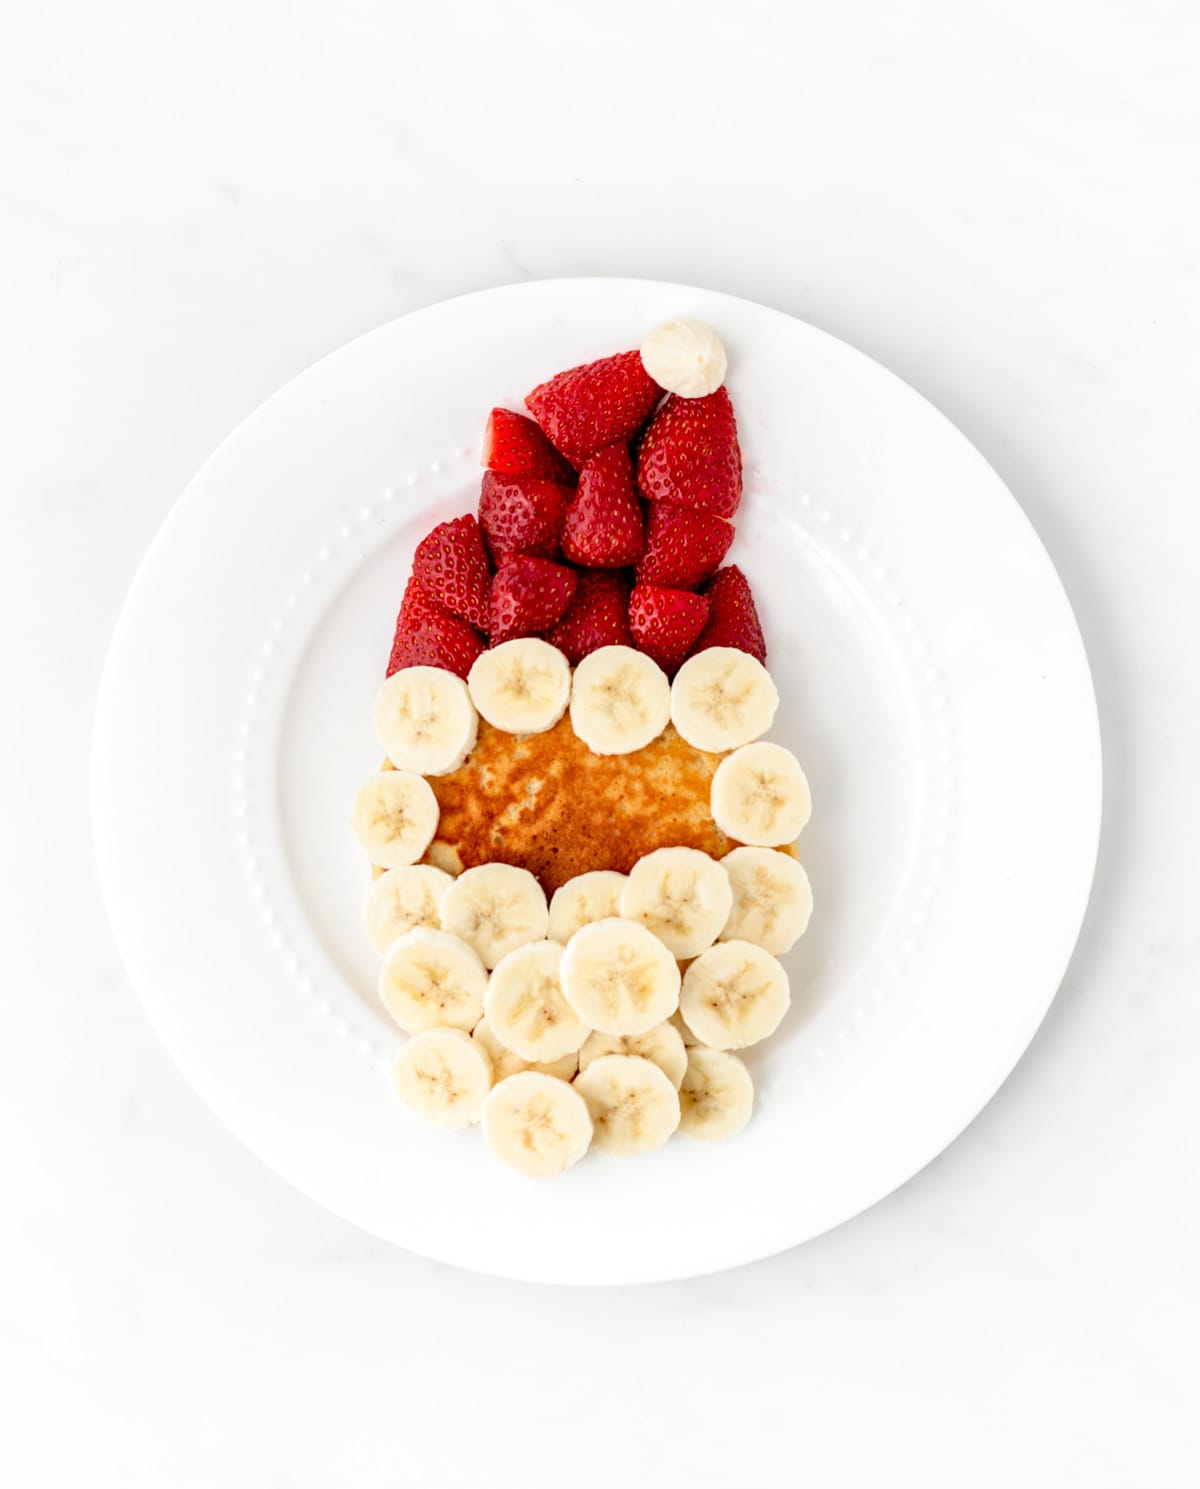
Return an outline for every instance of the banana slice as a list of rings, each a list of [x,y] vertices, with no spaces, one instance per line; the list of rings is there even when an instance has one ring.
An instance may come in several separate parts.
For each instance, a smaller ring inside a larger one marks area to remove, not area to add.
[[[440,903],[446,889],[452,882],[451,876],[430,865],[422,864],[389,869],[371,882],[364,911],[364,924],[370,942],[382,956],[398,937],[417,925],[440,930]]]
[[[612,1055],[629,1055],[649,1060],[663,1071],[676,1089],[680,1086],[687,1064],[687,1053],[679,1030],[668,1021],[640,1035],[616,1036],[595,1032],[591,1033],[579,1052],[579,1069],[584,1072],[595,1060]]]
[[[569,1082],[578,1070],[578,1054],[573,1052],[551,1062],[528,1062],[504,1046],[497,1037],[484,1016],[474,1028],[471,1037],[481,1045],[490,1057],[493,1069],[493,1079],[497,1082],[524,1070],[532,1070]]]
[[[425,855],[425,861],[446,873],[453,879],[463,872],[464,867],[457,848],[453,844],[435,838]]]
[[[670,685],[665,673],[651,658],[626,646],[603,646],[583,658],[575,669],[570,702],[570,716],[575,735],[596,755],[623,755],[645,747],[662,733],[670,719]]]
[[[720,942],[695,960],[683,979],[679,1012],[701,1043],[718,1050],[738,1049],[757,1043],[775,1031],[790,1005],[790,988],[786,971],[772,955],[746,941]]]
[[[722,752],[743,746],[765,734],[772,725],[779,702],[779,694],[766,668],[756,658],[737,648],[711,647],[687,659],[677,673],[671,687],[671,720],[682,737],[701,751]]]
[[[484,1013],[492,1031],[502,1043],[526,1061],[544,1063],[578,1051],[589,1035],[589,1029],[563,996],[559,973],[564,948],[558,942],[546,940],[522,946],[502,958],[493,971],[484,998]]]
[[[550,729],[565,713],[571,689],[571,675],[569,663],[563,653],[545,641],[537,638],[522,638],[505,642],[480,654],[470,669],[467,685],[476,710],[493,726],[511,734],[534,734]]]
[[[680,1123],[680,1101],[675,1086],[659,1066],[650,1060],[633,1055],[611,1054],[596,1059],[575,1078],[574,1089],[584,1097],[593,1125],[593,1146],[598,1150],[628,1155],[650,1151],[663,1145]]]
[[[774,849],[747,846],[737,848],[720,860],[729,877],[733,892],[733,908],[718,939],[748,941],[777,956],[788,952],[807,928],[813,907],[812,891],[806,871],[797,860]]]
[[[388,950],[381,970],[379,986],[381,1000],[397,1024],[410,1035],[432,1027],[447,1026],[470,1032],[481,1016],[488,975],[474,950],[455,935],[418,926],[399,937]]]
[[[456,878],[446,891],[441,906],[442,926],[474,948],[487,968],[492,968],[510,952],[527,943],[545,939],[548,927],[548,909],[544,893],[534,875],[525,869],[499,863],[490,863],[470,868]]]
[[[725,348],[714,330],[705,323],[694,318],[684,317],[662,323],[647,333],[639,350],[645,372],[661,387],[684,398],[702,397],[713,393],[720,387],[725,377],[727,360]]]
[[[719,764],[712,780],[710,801],[713,820],[729,837],[741,843],[769,847],[784,846],[795,839],[811,816],[811,799],[807,780],[794,754],[777,744],[759,741],[736,750]]]
[[[564,944],[584,925],[620,915],[620,897],[628,876],[613,871],[601,870],[586,872],[567,881],[554,892],[549,905],[549,937]]]
[[[579,929],[567,944],[560,967],[560,978],[567,1001],[591,1028],[607,1034],[628,1035],[645,1033],[668,1018],[678,1005],[680,976],[677,964],[663,943],[638,922],[610,917]]]
[[[721,864],[699,850],[683,847],[657,849],[644,857],[633,868],[621,896],[621,916],[642,923],[658,937],[677,960],[694,957],[711,945],[727,922],[734,898],[727,873]]]
[[[724,1139],[735,1134],[745,1126],[752,1112],[754,1096],[753,1082],[745,1065],[737,1056],[721,1051],[698,1046],[688,1050],[687,1067],[679,1093],[681,1112],[679,1131],[691,1137],[708,1141]]]
[[[495,1155],[510,1167],[527,1176],[543,1176],[561,1173],[580,1159],[591,1143],[593,1128],[586,1101],[570,1084],[539,1072],[525,1071],[509,1076],[497,1083],[484,1099],[481,1116],[484,1139]]]
[[[393,1080],[397,1094],[409,1108],[445,1130],[458,1130],[479,1121],[482,1104],[492,1084],[493,1073],[491,1061],[485,1049],[464,1032],[453,1028],[441,1027],[426,1030],[409,1039],[396,1058],[393,1067]]]
[[[383,771],[369,780],[360,788],[355,799],[352,822],[354,833],[374,864],[385,869],[410,865],[420,859],[434,837],[439,819],[439,807],[432,789],[422,776],[403,770]]]
[[[701,1042],[689,1028],[680,1011],[677,1010],[667,1022],[679,1032],[685,1048],[689,1048],[700,1045]]]
[[[460,767],[476,743],[478,718],[465,683],[456,674],[432,666],[416,666],[398,670],[383,683],[374,699],[373,720],[378,741],[395,767],[425,775],[442,775]]]

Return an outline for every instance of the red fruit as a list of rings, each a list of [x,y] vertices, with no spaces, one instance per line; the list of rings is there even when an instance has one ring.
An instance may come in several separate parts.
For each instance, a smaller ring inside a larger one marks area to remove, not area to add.
[[[716,569],[726,554],[734,536],[734,528],[722,518],[664,501],[649,503],[644,554],[637,566],[637,583],[688,589],[696,587]]]
[[[433,599],[478,629],[487,629],[490,572],[478,523],[473,515],[468,514],[438,525],[419,544],[414,555],[413,574]]]
[[[655,415],[642,438],[638,456],[637,480],[643,495],[652,500],[668,500],[727,519],[733,517],[741,498],[741,458],[733,409],[727,391],[722,387],[713,394],[698,398],[669,397]]]
[[[643,518],[627,446],[622,441],[597,452],[581,468],[577,492],[565,516],[561,539],[563,556],[575,563],[592,568],[618,568],[635,562],[643,550]]]
[[[528,555],[549,558],[558,558],[561,530],[568,503],[573,494],[570,488],[543,479],[502,477],[488,470],[483,477],[479,509],[479,521],[493,561],[498,565],[513,556]]]
[[[489,415],[483,437],[481,464],[503,475],[537,477],[568,484],[574,482],[575,474],[569,463],[556,451],[535,421],[524,415],[502,408],[494,408]]]
[[[635,647],[653,658],[668,675],[673,674],[689,653],[705,625],[709,609],[707,597],[679,589],[639,584],[632,591],[629,610],[630,629]]]
[[[535,388],[524,400],[552,444],[577,468],[606,446],[628,439],[644,423],[663,392],[645,371],[639,351],[631,351],[567,370]]]
[[[489,609],[492,644],[518,637],[538,635],[549,630],[561,619],[575,593],[578,575],[572,570],[537,557],[519,556],[507,560],[501,564],[492,582]]]
[[[629,585],[614,573],[598,571],[581,573],[575,594],[563,618],[549,633],[546,639],[564,653],[573,665],[591,652],[603,646],[632,644],[627,614],[629,593]]]
[[[473,663],[485,648],[483,641],[472,628],[429,596],[414,576],[408,581],[397,620],[393,644],[387,670],[388,677],[402,668],[421,665],[444,668],[465,679]]]
[[[718,571],[713,577],[705,591],[710,605],[708,620],[693,650],[697,652],[715,646],[732,647],[746,651],[765,664],[766,648],[759,618],[750,587],[741,570],[734,564]]]

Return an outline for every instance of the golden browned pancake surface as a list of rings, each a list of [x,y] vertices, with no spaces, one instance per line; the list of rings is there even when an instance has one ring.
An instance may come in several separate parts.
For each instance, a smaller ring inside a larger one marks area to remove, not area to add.
[[[477,744],[463,767],[444,776],[428,778],[440,805],[439,831],[426,859],[455,871],[495,860],[527,868],[537,876],[548,895],[573,876],[596,868],[628,872],[641,857],[662,846],[690,846],[718,858],[737,845],[717,828],[710,813],[710,783],[722,755],[703,752],[684,741],[671,725],[645,749],[621,756],[596,756],[575,735],[566,717],[545,733],[521,737],[499,731],[480,719]]]

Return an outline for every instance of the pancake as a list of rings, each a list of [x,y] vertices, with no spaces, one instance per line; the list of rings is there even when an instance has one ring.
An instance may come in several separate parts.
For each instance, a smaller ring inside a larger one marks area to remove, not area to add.
[[[575,736],[568,716],[551,729],[537,735],[513,736],[480,720],[477,743],[464,765],[445,776],[428,778],[441,809],[437,836],[423,860],[455,873],[486,862],[504,862],[531,870],[548,894],[576,875],[599,868],[628,872],[640,858],[660,847],[688,846],[719,858],[738,845],[713,823],[710,808],[710,781],[723,755],[696,750],[670,726],[644,749],[618,756],[597,756]]]

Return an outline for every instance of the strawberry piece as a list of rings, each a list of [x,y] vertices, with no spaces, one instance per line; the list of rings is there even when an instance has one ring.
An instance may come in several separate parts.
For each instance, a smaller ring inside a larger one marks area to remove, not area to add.
[[[652,657],[667,674],[672,675],[689,653],[705,625],[710,604],[705,596],[674,588],[638,584],[631,593],[629,612],[630,631],[636,648]]]
[[[573,484],[575,477],[574,469],[554,448],[534,420],[524,415],[502,408],[493,408],[485,425],[480,464],[503,475],[537,477],[565,484]]]
[[[637,481],[643,495],[652,500],[667,500],[728,519],[734,516],[742,496],[741,459],[733,408],[724,386],[711,395],[697,398],[669,397],[655,415],[642,438],[638,456]]]
[[[405,667],[425,665],[446,669],[465,679],[473,663],[485,648],[483,641],[469,625],[430,597],[417,579],[413,576],[408,582],[398,614],[393,644],[387,670],[387,677]]]
[[[562,618],[576,590],[578,575],[572,570],[537,557],[519,556],[507,560],[501,564],[492,582],[489,609],[492,645],[518,637],[539,635],[549,630]]]
[[[569,487],[542,479],[502,477],[488,470],[483,477],[479,509],[479,522],[493,560],[498,566],[510,557],[525,555],[557,559],[563,520],[573,493]]]
[[[628,619],[629,586],[622,578],[611,572],[596,571],[580,573],[575,594],[563,618],[549,633],[546,639],[564,653],[573,666],[594,650],[607,645],[632,645]]]
[[[746,651],[765,664],[767,652],[759,617],[750,587],[741,570],[734,564],[715,573],[706,590],[709,606],[708,620],[694,648],[693,653],[716,646],[737,648]]]
[[[627,446],[622,441],[594,454],[581,468],[577,493],[566,514],[561,539],[563,556],[575,563],[592,568],[618,568],[635,562],[643,550],[643,517]]]
[[[733,526],[721,518],[667,501],[656,501],[649,504],[647,522],[645,552],[636,570],[638,583],[686,589],[695,588],[715,570],[726,555],[734,536]]]
[[[467,515],[439,524],[419,544],[414,555],[413,574],[432,598],[477,629],[487,630],[490,572],[478,523],[473,515]]]
[[[538,386],[526,398],[526,404],[553,445],[577,468],[599,450],[632,436],[648,417],[663,392],[645,371],[639,351],[631,351],[566,370]]]

